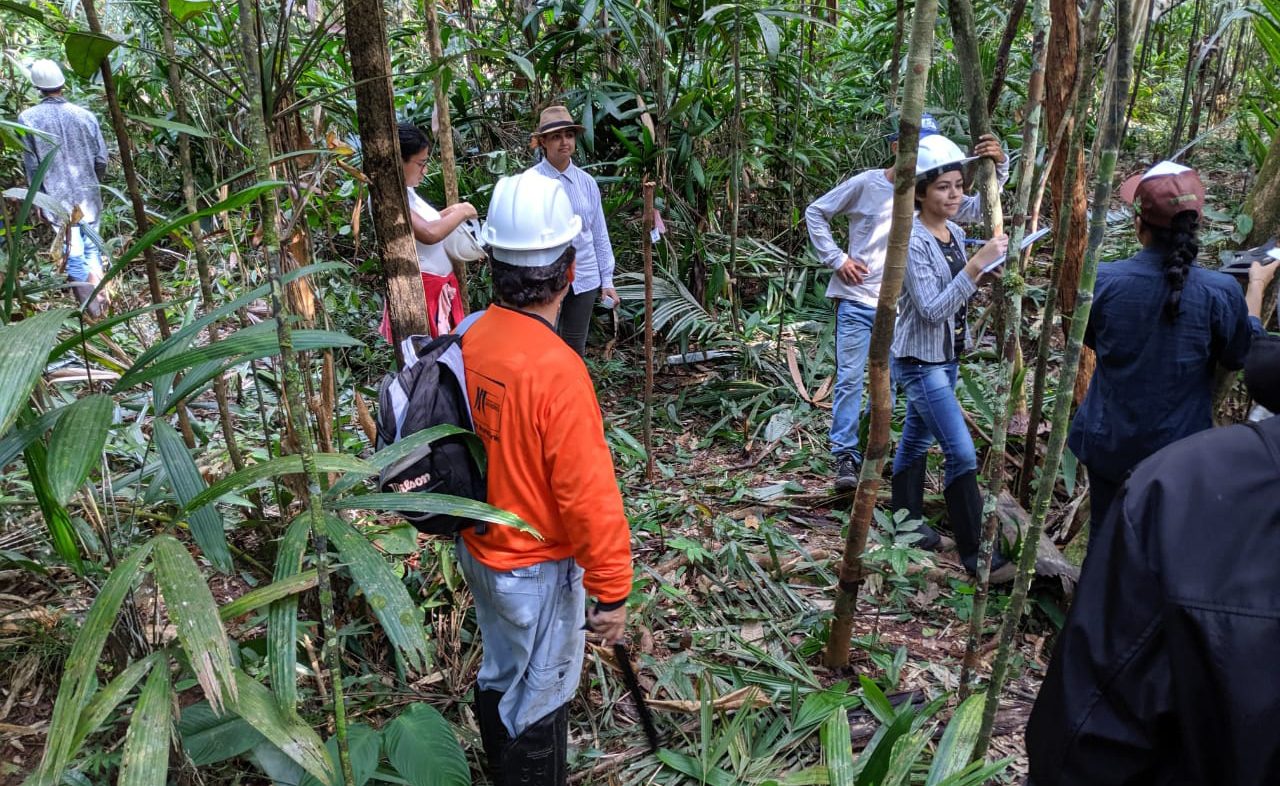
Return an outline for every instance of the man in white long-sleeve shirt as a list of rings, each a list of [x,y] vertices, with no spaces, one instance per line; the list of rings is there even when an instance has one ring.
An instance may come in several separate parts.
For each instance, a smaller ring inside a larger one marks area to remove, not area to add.
[[[837,365],[830,436],[831,450],[836,460],[835,491],[843,493],[855,489],[862,460],[858,439],[862,404],[863,379],[883,271],[892,216],[894,170],[890,168],[865,170],[830,190],[806,208],[805,216],[810,238],[819,259],[834,271],[825,294],[835,302]],[[999,140],[988,134],[980,138],[973,154],[995,160],[1001,185],[1008,180],[1008,162]],[[958,222],[975,222],[981,219],[981,199],[968,195],[956,218]],[[839,215],[849,218],[848,250],[841,249],[832,235],[831,220]],[[921,123],[921,138],[940,132],[932,115],[924,114]],[[897,132],[890,135],[892,153],[897,154]]]

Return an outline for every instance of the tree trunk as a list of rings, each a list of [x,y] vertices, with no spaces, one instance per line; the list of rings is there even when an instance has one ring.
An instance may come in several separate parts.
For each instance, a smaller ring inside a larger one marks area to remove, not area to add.
[[[961,72],[963,89],[968,107],[970,132],[974,145],[982,135],[992,133],[986,98],[987,93],[981,62],[972,0],[952,0],[948,6],[957,62]],[[989,159],[983,158],[976,162],[976,185],[982,197],[984,224],[989,236],[1003,233],[1003,217],[999,184],[994,163]]]
[[[1252,217],[1254,223],[1247,241],[1248,246],[1260,245],[1272,238],[1280,237],[1280,130],[1273,134],[1267,155],[1260,169],[1253,188],[1245,202],[1245,213]]]
[[[150,224],[134,164],[132,146],[124,116],[117,94],[109,58],[104,57],[100,66],[105,96],[109,109],[113,129],[117,139],[122,169],[126,180],[126,188],[131,204],[138,236],[145,234]],[[152,303],[158,305],[165,302],[159,278],[158,266],[152,245],[142,251]],[[196,443],[184,402],[179,402],[176,406],[181,433],[188,449],[195,449]],[[102,36],[102,30],[93,0],[85,0],[82,4],[90,31]],[[168,339],[171,333],[165,309],[154,309],[158,329],[162,339]]]
[[[262,251],[268,266],[273,313],[276,321],[282,373],[281,391],[291,429],[296,434],[306,483],[307,509],[317,561],[317,580],[324,636],[323,651],[329,666],[340,773],[346,786],[354,786],[355,782],[349,753],[339,630],[336,622],[321,498],[321,478],[314,457],[315,444],[303,398],[302,370],[293,349],[288,302],[281,284],[284,250],[281,246],[276,224],[278,211],[276,192],[272,191],[261,198]],[[238,0],[240,42],[248,104],[246,136],[258,180],[270,180],[271,149],[268,136],[259,60],[262,45],[258,38],[257,9],[251,0]],[[381,28],[383,18],[380,7],[371,19]]]
[[[434,78],[435,115],[438,126],[436,133],[439,151],[446,206],[455,204],[460,201],[450,108],[444,85],[444,74],[438,71]],[[442,64],[443,59],[439,19],[435,0],[424,0],[424,13],[428,27],[428,40],[430,56],[437,65]],[[469,311],[469,299],[467,283],[468,273],[465,263],[451,259],[453,271],[459,283],[459,295],[464,312]]]
[[[1047,0],[1035,0],[1031,16],[1034,30],[1031,60],[1032,64],[1024,115],[1023,145],[1015,204],[1016,208],[1009,240],[1009,251],[1002,278],[1002,289],[1005,300],[1001,340],[1001,365],[996,388],[996,404],[988,466],[988,494],[984,512],[984,526],[978,562],[977,584],[960,682],[961,696],[967,696],[969,679],[976,667],[986,612],[990,572],[998,526],[995,504],[1004,490],[1007,472],[1005,454],[1011,416],[1020,404],[1026,407],[1022,385],[1013,385],[1020,369],[1015,361],[1020,354],[1021,305],[1025,289],[1022,263],[1025,255],[1018,250],[1026,231],[1026,216],[1033,192],[1045,78],[1044,72],[1047,41],[1051,22]],[[952,0],[953,6],[969,0]]]
[[[362,151],[362,167],[369,184],[369,196],[382,266],[387,283],[387,300],[393,343],[400,359],[400,342],[409,335],[426,335],[428,330],[423,291],[409,217],[407,196],[398,141],[382,0],[344,0],[346,36],[354,80],[358,122]]]
[[[889,357],[898,300],[906,270],[908,245],[914,213],[915,172],[920,123],[928,78],[937,12],[936,2],[917,3],[914,13],[907,63],[908,67],[899,119],[900,142],[895,169],[893,218],[889,236],[887,256],[868,357],[872,411],[866,453],[855,497],[839,576],[834,615],[824,659],[825,666],[833,668],[847,665],[858,592],[864,576],[862,557],[873,518],[884,463],[888,453],[892,399],[889,387]]]
[[[1077,286],[1076,310],[1063,359],[1060,386],[1065,389],[1074,382],[1092,302],[1099,257],[1105,231],[1116,161],[1122,140],[1124,107],[1132,71],[1133,51],[1131,0],[1115,0],[1116,55],[1109,114],[1101,120],[1102,153],[1098,166],[1087,252]],[[1013,638],[1020,623],[1035,565],[1036,550],[1056,485],[1048,479],[1055,478],[1065,443],[1072,402],[1067,396],[1057,396],[1043,475],[1047,480],[1039,485],[1027,531],[1023,536],[1017,575],[999,637],[999,644],[985,701],[983,720],[974,754],[974,760],[983,760],[987,751],[1012,652]]]
[[[987,97],[987,108],[988,114],[994,114],[997,106],[999,97],[1004,85],[1007,70],[1010,51],[1027,4],[1027,0],[1014,0],[1013,4],[1009,11],[1005,29],[998,52]]]
[[[167,60],[167,77],[177,123],[190,124],[184,99],[173,31],[173,19],[168,0],[161,0],[160,16],[163,45]],[[218,374],[213,383],[220,424],[230,459],[236,471],[244,469],[244,461],[238,443],[230,411],[225,376]],[[202,300],[206,314],[215,308],[209,254],[205,245],[200,222],[196,220],[188,228],[196,261]],[[178,159],[185,205],[188,212],[194,214],[198,209],[189,135],[180,132],[178,140]],[[208,340],[211,345],[219,340],[219,326],[215,323],[208,327]],[[254,494],[258,517],[262,516],[260,497]]]
[[[1196,58],[1196,49],[1200,33],[1200,26],[1203,8],[1203,0],[1196,0],[1193,12],[1192,26],[1187,45],[1187,58],[1184,68],[1182,92],[1177,114],[1169,142],[1167,157],[1172,157],[1180,144],[1188,107],[1193,86],[1193,82],[1196,78],[1194,65]]]
[[[886,111],[891,114],[897,106],[897,97],[900,81],[901,52],[905,30],[906,6],[906,0],[896,0],[895,25],[894,41],[890,66],[890,86],[886,100]]]

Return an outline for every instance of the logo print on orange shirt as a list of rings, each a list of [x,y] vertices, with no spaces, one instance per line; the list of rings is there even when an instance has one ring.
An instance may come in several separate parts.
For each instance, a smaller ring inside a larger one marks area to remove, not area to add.
[[[476,433],[484,438],[499,442],[502,409],[505,399],[506,388],[503,383],[476,372],[468,372],[468,381],[475,385],[471,395],[472,413]]]

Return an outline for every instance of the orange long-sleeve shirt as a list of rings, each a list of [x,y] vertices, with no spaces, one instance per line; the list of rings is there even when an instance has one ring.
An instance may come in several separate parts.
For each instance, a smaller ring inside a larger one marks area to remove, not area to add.
[[[633,575],[629,531],[593,385],[582,359],[540,317],[494,305],[468,329],[462,340],[468,392],[475,428],[488,453],[488,503],[519,516],[545,537],[542,541],[508,526],[490,526],[482,536],[470,529],[464,531],[465,544],[476,559],[493,570],[508,570],[572,556],[584,570],[585,589],[605,604],[623,600],[630,594]]]

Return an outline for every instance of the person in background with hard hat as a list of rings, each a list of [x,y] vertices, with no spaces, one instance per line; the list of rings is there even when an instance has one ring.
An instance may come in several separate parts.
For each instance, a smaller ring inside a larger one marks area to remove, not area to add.
[[[407,188],[411,223],[424,292],[429,333],[432,338],[448,333],[462,320],[464,309],[460,294],[460,287],[448,252],[453,235],[467,222],[476,219],[478,211],[468,202],[461,202],[437,211],[416,193],[416,189],[421,183],[430,158],[430,141],[425,131],[412,123],[402,122],[397,125],[404,180]],[[389,314],[384,304],[383,316],[379,331],[388,341],[392,340]],[[469,255],[464,261],[472,261],[481,257]]]
[[[967,303],[977,290],[985,268],[1003,258],[1009,240],[1003,234],[990,240],[971,258],[966,258],[963,230],[952,221],[964,202],[963,169],[976,158],[967,156],[952,142],[939,134],[920,139],[917,161],[916,214],[909,242],[908,257],[891,352],[891,372],[907,398],[907,410],[893,464],[894,479],[925,458],[933,442],[939,442],[945,458],[944,491],[948,516],[962,563],[971,574],[976,573],[982,524],[983,498],[977,478],[977,458],[974,444],[955,393],[960,359],[972,344],[967,329]],[[1015,567],[997,551],[993,556],[991,581],[998,584],[1012,579]],[[919,548],[937,548],[942,538],[922,519],[915,524]]]
[[[1131,258],[1099,267],[1085,343],[1097,353],[1097,365],[1085,398],[1073,419],[1067,445],[1089,472],[1092,524],[1101,526],[1125,476],[1137,463],[1174,441],[1212,427],[1214,379],[1217,368],[1241,369],[1253,335],[1264,332],[1260,318],[1264,291],[1275,275],[1278,263],[1252,266],[1246,296],[1230,276],[1195,265],[1199,249],[1198,230],[1205,199],[1205,188],[1195,170],[1166,160],[1124,181],[1119,196],[1135,208],[1135,228],[1143,249]]]
[[[586,645],[583,620],[588,594],[596,599],[585,620],[609,645],[622,637],[633,574],[629,530],[593,386],[584,362],[556,333],[553,324],[575,276],[575,241],[582,227],[564,187],[534,170],[498,181],[481,237],[489,248],[495,303],[461,335],[467,387],[475,428],[487,451],[487,502],[519,516],[541,534],[541,539],[509,527],[463,530],[456,553],[473,595],[484,649],[476,691],[476,712],[489,765],[497,783],[557,786],[566,782],[568,703],[576,693]]]
[[[810,204],[804,213],[809,236],[818,258],[833,270],[825,295],[835,303],[836,379],[833,389],[830,449],[836,463],[835,492],[846,493],[855,490],[862,461],[859,440],[864,375],[885,260],[892,215],[894,168],[865,170],[837,186]],[[923,457],[893,480],[894,508],[919,508],[922,504],[926,468]],[[994,160],[1001,185],[1008,180],[1008,160],[998,139],[991,135],[980,137],[974,155]],[[953,220],[967,224],[981,220],[981,197],[965,196]],[[848,250],[841,249],[834,239],[830,222],[839,215],[849,219]],[[940,133],[935,119],[926,113],[921,118],[920,138]],[[889,136],[892,154],[897,154],[897,123]]]
[[[576,251],[576,276],[555,323],[559,334],[579,355],[584,355],[593,307],[598,297],[607,308],[616,308],[618,297],[614,285],[615,260],[604,215],[599,187],[592,177],[572,162],[581,125],[575,122],[566,107],[557,105],[546,108],[541,114],[538,126],[531,136],[531,145],[545,154],[531,169],[561,184],[582,224],[581,233],[572,241]]]
[[[68,101],[64,95],[65,79],[60,67],[51,60],[41,59],[31,63],[29,78],[41,95],[40,103],[19,114],[19,123],[50,135],[52,141],[33,134],[22,136],[24,147],[23,162],[28,183],[34,183],[41,161],[52,154],[53,160],[40,183],[39,190],[52,198],[65,214],[42,213],[62,238],[68,279],[86,313],[94,319],[104,313],[107,306],[106,293],[101,293],[91,302],[86,301],[102,278],[101,252],[98,244],[100,221],[103,206],[99,186],[106,173],[109,154],[97,120],[92,113]]]
[[[1274,721],[1280,702],[1280,682],[1272,677],[1280,655],[1280,594],[1276,590],[1275,554],[1280,553],[1280,416],[1256,422],[1200,431],[1160,450],[1136,466],[1119,491],[1103,525],[1095,528],[1073,602],[1025,731],[1031,781],[1037,786],[1127,786],[1131,784],[1213,784],[1217,786],[1269,786],[1280,782],[1280,739]],[[1244,378],[1250,395],[1267,410],[1280,413],[1280,337],[1256,337],[1245,359]],[[1182,318],[1192,315],[1189,302],[1195,276],[1185,282]],[[1144,221],[1153,215],[1143,206]]]

